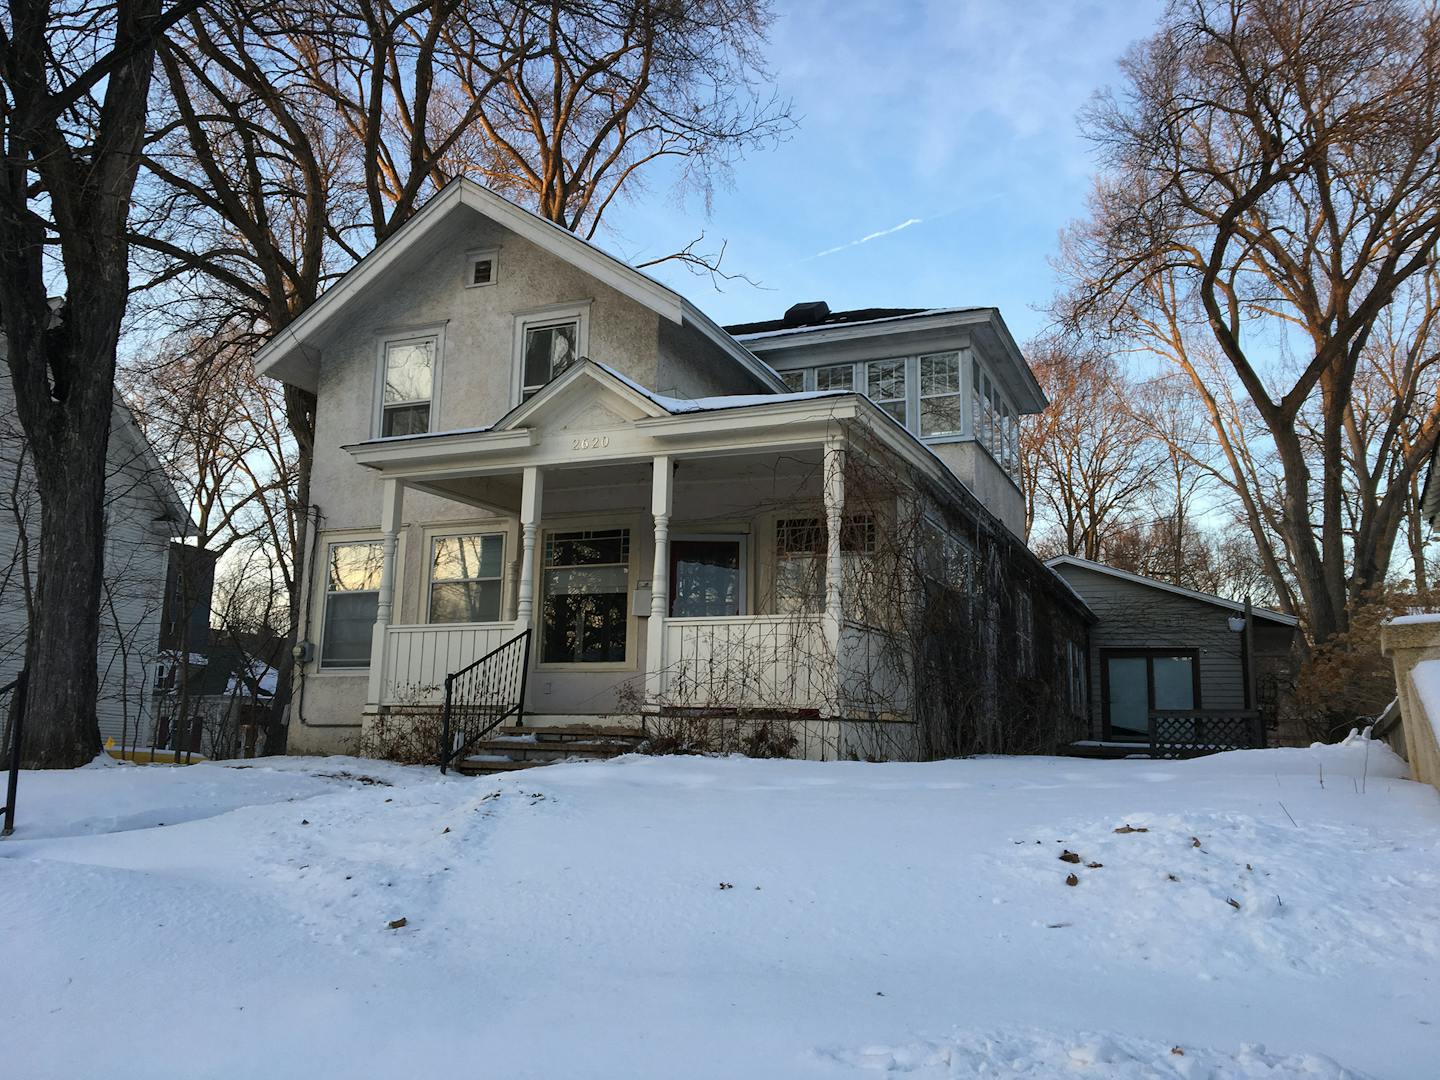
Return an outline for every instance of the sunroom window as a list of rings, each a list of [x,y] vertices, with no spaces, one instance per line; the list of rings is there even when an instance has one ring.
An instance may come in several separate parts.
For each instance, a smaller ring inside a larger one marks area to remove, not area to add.
[[[393,340],[385,342],[380,434],[384,436],[400,436],[422,434],[430,430],[438,343],[438,337],[430,336]]]
[[[376,618],[383,557],[383,545],[378,541],[329,544],[327,554],[327,573],[323,633],[321,651],[321,666],[328,668],[364,668],[369,666],[372,631]]]
[[[626,658],[629,587],[629,529],[610,529],[551,533],[545,539],[542,579],[542,660],[551,663],[622,663]]]
[[[430,621],[434,623],[461,622],[493,622],[500,618],[504,540],[502,534],[436,537],[432,543],[430,573]]]
[[[785,371],[779,373],[790,392],[803,392],[805,388],[805,377],[806,373],[804,369]]]
[[[854,365],[850,364],[823,366],[816,369],[816,391],[852,390],[855,388],[854,371]]]
[[[907,422],[906,360],[901,359],[874,361],[867,364],[867,396],[904,426]]]
[[[919,379],[920,435],[927,436],[958,434],[961,430],[962,415],[961,398],[960,360],[958,353],[945,353],[919,357]]]

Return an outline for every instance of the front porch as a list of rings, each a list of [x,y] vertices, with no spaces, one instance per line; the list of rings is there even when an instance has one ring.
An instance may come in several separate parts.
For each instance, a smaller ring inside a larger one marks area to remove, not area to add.
[[[593,378],[580,386],[551,388],[516,412],[531,424],[475,433],[381,440],[350,448],[356,459],[382,472],[380,588],[370,648],[367,712],[441,704],[445,678],[525,631],[533,633],[525,706],[528,723],[634,723],[639,716],[764,715],[818,723],[905,722],[906,693],[886,634],[846,619],[842,581],[857,535],[884,527],[867,505],[863,531],[846,505],[846,417],[813,400],[802,417],[782,416],[757,425],[751,410],[673,417],[624,386]],[[400,585],[397,564],[409,495],[464,504],[491,515],[469,535],[492,529],[499,556],[489,553],[487,600],[496,618],[457,622],[436,589],[453,537],[426,525],[423,572]],[[429,621],[396,623],[397,587],[409,593],[404,607]]]

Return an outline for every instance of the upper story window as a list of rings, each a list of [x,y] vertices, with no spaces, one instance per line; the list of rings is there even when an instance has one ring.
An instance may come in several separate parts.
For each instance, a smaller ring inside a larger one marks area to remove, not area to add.
[[[382,387],[378,428],[380,436],[400,436],[422,434],[431,430],[432,412],[439,358],[440,338],[438,333],[384,340],[380,359]]]
[[[786,385],[791,392],[801,392],[805,391],[806,373],[804,369],[798,369],[779,373]]]
[[[867,396],[904,426],[907,422],[907,396],[906,359],[874,361],[867,363]]]
[[[471,252],[467,254],[465,288],[473,288],[495,284],[498,278],[498,251],[494,249]]]
[[[960,361],[958,353],[945,353],[919,357],[919,381],[920,435],[925,436],[960,435],[962,422]]]
[[[588,304],[549,309],[516,316],[516,343],[520,401],[527,399],[574,364],[588,350]]]
[[[854,365],[850,364],[842,365],[833,365],[817,368],[815,374],[816,384],[816,391],[855,390]]]

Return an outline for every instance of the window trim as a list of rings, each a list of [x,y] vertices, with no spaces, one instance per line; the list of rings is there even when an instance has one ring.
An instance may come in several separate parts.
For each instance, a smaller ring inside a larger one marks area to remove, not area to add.
[[[939,350],[920,354],[915,357],[915,426],[912,430],[917,437],[928,442],[960,438],[964,436],[966,423],[964,367],[965,369],[965,349]],[[923,387],[923,361],[953,357],[956,365],[956,391],[942,394],[925,394]],[[958,414],[959,424],[955,430],[926,435],[923,431],[925,401],[954,398],[959,402]]]
[[[576,359],[587,357],[589,353],[589,329],[592,300],[586,300],[552,304],[513,313],[512,356],[512,406],[519,405],[524,399],[524,370],[525,336],[528,329],[539,329],[572,321],[577,323],[576,338]]]
[[[843,392],[866,393],[860,385],[864,379],[856,380],[856,370],[857,364],[853,362],[838,362],[836,363],[819,364],[810,368],[807,377],[807,384],[818,392],[822,390],[818,384],[818,375],[821,370],[827,371],[849,367],[851,374],[849,388],[825,388],[824,392],[833,392],[838,389]]]
[[[469,289],[485,288],[498,284],[500,268],[499,255],[500,248],[497,246],[471,250],[466,253],[464,288]],[[474,282],[474,270],[476,263],[487,260],[491,261],[492,267],[490,280],[485,282]]]
[[[428,402],[430,409],[429,420],[425,434],[433,434],[443,429],[438,426],[445,348],[445,322],[420,326],[403,326],[386,329],[377,335],[373,393],[372,426],[372,438],[384,438],[384,386],[388,348],[392,345],[432,338],[435,340],[435,360],[432,371],[431,393]]]
[[[313,674],[344,677],[367,677],[372,667],[368,661],[362,666],[339,666],[325,664],[325,635],[329,619],[328,600],[331,593],[329,586],[329,566],[331,549],[336,546],[375,543],[383,545],[383,533],[372,531],[356,533],[342,533],[326,534],[321,541],[324,557],[317,568],[324,581],[324,586],[316,591],[318,604],[315,621]],[[395,598],[402,596],[400,578],[403,564],[402,535],[397,543],[393,585]],[[370,590],[352,590],[357,592]]]
[[[907,430],[918,436],[918,429],[911,426],[912,417],[918,422],[912,403],[912,387],[914,383],[915,358],[910,356],[894,356],[865,361],[863,365],[864,377],[862,392],[871,402],[888,414]],[[870,396],[871,373],[873,368],[887,364],[900,366],[902,385],[902,394],[898,397],[881,399]],[[905,417],[902,421],[884,406],[898,403],[902,406]]]
[[[425,575],[424,624],[451,628],[469,625],[492,625],[505,622],[507,569],[506,558],[510,544],[509,532],[498,524],[493,528],[453,529],[426,530],[426,543],[425,550],[427,559]],[[435,544],[440,540],[498,536],[501,543],[500,571],[496,578],[440,579],[443,584],[496,580],[500,584],[499,606],[496,619],[490,622],[474,623],[434,622],[432,615],[433,590],[436,580],[433,576]]]

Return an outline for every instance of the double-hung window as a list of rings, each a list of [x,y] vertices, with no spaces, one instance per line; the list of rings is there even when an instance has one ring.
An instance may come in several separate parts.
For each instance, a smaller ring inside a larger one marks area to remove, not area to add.
[[[432,411],[439,347],[438,334],[386,340],[383,345],[380,436],[400,436],[422,434],[431,430]]]
[[[502,533],[435,537],[431,545],[429,618],[431,623],[472,622],[493,622],[500,618],[504,540]]]
[[[323,668],[364,668],[369,667],[372,631],[376,618],[383,559],[383,547],[380,540],[329,544],[327,551],[327,574],[320,661]]]
[[[867,396],[877,405],[892,416],[904,427],[907,423],[907,394],[906,361],[902,359],[872,361],[867,364]]]
[[[621,663],[626,659],[629,589],[630,534],[627,528],[549,533],[545,539],[542,578],[542,660],[548,663]]]
[[[806,373],[805,368],[787,371],[778,372],[790,392],[801,392],[805,390]]]
[[[920,356],[919,361],[919,388],[920,432],[921,436],[952,435],[960,433],[962,420],[961,371],[959,354],[954,352]]]
[[[515,319],[515,352],[517,401],[528,399],[587,354],[589,301],[558,305],[516,314]]]

